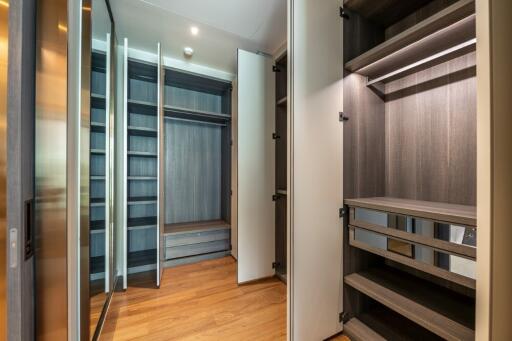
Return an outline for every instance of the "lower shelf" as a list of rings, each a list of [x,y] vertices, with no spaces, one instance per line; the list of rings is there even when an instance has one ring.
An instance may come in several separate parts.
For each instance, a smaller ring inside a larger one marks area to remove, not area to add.
[[[128,252],[128,256],[127,258],[128,264],[128,268],[138,267],[148,265],[156,264],[157,259],[156,258],[156,249],[151,249],[149,250],[148,250]]]
[[[348,321],[344,326],[344,333],[348,335],[352,341],[381,341],[385,340],[400,341],[435,340],[443,340],[442,338],[421,327],[375,301],[366,311]]]
[[[384,266],[345,276],[345,283],[351,287],[428,330],[447,340],[474,340],[474,321],[475,303],[473,298],[465,296],[423,280],[419,279],[414,276],[387,266]]]

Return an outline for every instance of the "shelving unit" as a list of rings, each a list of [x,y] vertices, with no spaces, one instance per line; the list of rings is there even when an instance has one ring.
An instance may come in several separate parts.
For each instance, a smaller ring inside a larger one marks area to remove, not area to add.
[[[227,255],[230,251],[230,216],[231,116],[231,83],[169,68],[165,70],[165,93],[164,97],[165,129],[164,153],[165,157],[165,229],[164,234],[165,266],[174,266]]]
[[[91,76],[91,86],[90,147],[90,243],[90,277],[91,281],[101,281],[105,276],[105,196],[106,191],[105,187],[106,163],[105,157],[106,139],[106,120],[107,116],[106,109],[106,53],[98,51],[93,51],[92,55],[91,64],[92,71]]]
[[[274,266],[277,276],[284,282],[286,282],[287,266],[287,246],[286,242],[287,238],[286,226],[287,222],[287,135],[288,131],[287,116],[287,74],[288,70],[287,63],[287,54],[285,53],[276,61],[275,74],[276,89],[275,92],[276,103],[275,112],[275,133],[273,136],[275,143],[275,193],[274,197],[275,205],[275,259]]]
[[[473,340],[475,318],[471,311],[475,303],[474,300],[466,296],[454,293],[448,289],[425,282],[407,273],[384,266],[345,276],[344,282],[348,285],[414,322],[447,340]]]
[[[127,219],[127,275],[153,270],[157,268],[157,246],[158,238],[157,233],[158,175],[157,171],[158,165],[157,81],[158,75],[157,65],[132,59],[128,59],[127,125],[126,129],[127,185],[126,201]]]
[[[369,85],[395,77],[412,71],[420,67],[427,67],[439,60],[446,60],[456,55],[464,54],[475,50],[476,42],[474,0],[461,0],[456,3],[376,46],[368,51],[345,63],[345,69],[368,77]]]
[[[475,5],[473,0],[390,1],[345,0],[344,5],[344,111],[349,119],[343,123],[344,232],[344,330],[353,340],[411,340],[424,339],[473,340],[475,336],[476,238],[476,172]]]

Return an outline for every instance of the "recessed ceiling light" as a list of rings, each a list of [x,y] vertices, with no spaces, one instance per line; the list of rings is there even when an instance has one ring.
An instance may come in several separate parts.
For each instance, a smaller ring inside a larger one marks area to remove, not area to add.
[[[191,58],[194,53],[194,52],[193,48],[189,47],[185,47],[184,50],[184,54],[187,58]]]
[[[196,36],[196,34],[197,36],[199,32],[199,28],[196,26],[192,26],[190,29],[192,35]]]

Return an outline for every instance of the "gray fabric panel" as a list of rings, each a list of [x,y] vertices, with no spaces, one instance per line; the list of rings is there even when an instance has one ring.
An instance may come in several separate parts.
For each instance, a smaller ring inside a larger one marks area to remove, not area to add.
[[[129,250],[130,252],[148,250],[152,249],[156,249],[156,228],[149,228],[151,229],[133,230],[129,231],[128,238]]]
[[[157,209],[156,204],[136,204],[134,205],[128,205],[128,218],[136,218],[149,217],[156,216],[157,213]]]
[[[157,117],[148,115],[134,113],[130,113],[129,116],[129,126],[157,129]]]
[[[128,163],[128,176],[157,176],[157,158],[138,157],[130,156]]]
[[[148,102],[155,103],[157,102],[157,84],[152,82],[143,81],[136,79],[129,79],[129,97],[131,100],[135,100]]]
[[[177,107],[209,112],[222,113],[222,96],[175,87],[167,86],[165,88],[165,104]]]
[[[221,127],[202,123],[181,121],[166,119],[165,124],[165,195],[166,205],[165,220],[166,224],[221,219]]]
[[[105,150],[105,133],[91,132],[90,139],[90,148],[92,149],[96,149]]]
[[[157,152],[157,139],[158,138],[154,137],[131,135],[128,139],[129,145],[128,150],[130,151],[147,152],[156,154]]]
[[[106,93],[106,77],[105,73],[93,71],[91,74],[91,89],[92,93],[101,95],[105,95]]]

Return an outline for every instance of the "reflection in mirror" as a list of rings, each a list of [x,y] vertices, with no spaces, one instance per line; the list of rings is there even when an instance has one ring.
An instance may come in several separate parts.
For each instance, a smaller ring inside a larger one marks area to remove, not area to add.
[[[91,339],[95,337],[95,332],[98,328],[98,322],[113,284],[112,278],[112,234],[110,214],[111,202],[110,198],[111,188],[111,135],[110,122],[112,94],[111,75],[111,37],[113,24],[111,21],[106,0],[92,0],[92,23],[91,87],[90,139],[90,238],[89,242],[90,252],[89,272],[90,316],[90,333]]]
[[[363,222],[382,227],[390,228],[414,234],[432,238],[460,245],[476,247],[476,228],[472,227],[460,226],[402,215],[394,214],[362,208],[355,208],[354,217],[355,221]]]
[[[432,266],[443,269],[462,276],[475,279],[476,262],[474,260],[441,251],[431,247],[404,241],[363,229],[354,228],[354,240],[370,247],[394,253],[411,258],[419,262]]]

